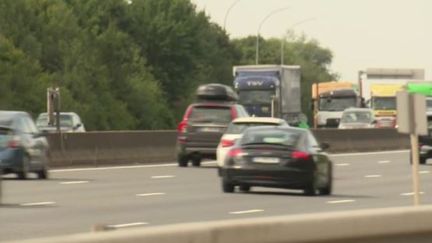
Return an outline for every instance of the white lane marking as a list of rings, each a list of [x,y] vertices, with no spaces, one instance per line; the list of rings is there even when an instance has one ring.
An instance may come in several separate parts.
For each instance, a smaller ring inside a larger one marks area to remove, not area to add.
[[[431,172],[426,170],[424,171],[419,171],[419,174],[428,174]]]
[[[351,164],[347,163],[338,163],[334,165],[339,166],[341,167],[344,166],[348,166]]]
[[[327,201],[328,204],[335,204],[350,203],[355,202],[355,200],[349,199],[347,200],[339,200]]]
[[[93,171],[113,170],[124,169],[148,168],[172,167],[178,166],[178,164],[176,163],[168,163],[164,164],[160,164],[144,165],[140,165],[120,166],[98,167],[92,168],[85,168],[65,169],[58,169],[48,170],[53,173],[70,172]],[[218,163],[215,161],[207,161],[209,162],[204,162],[201,164],[210,165]]]
[[[165,193],[161,192],[157,192],[155,193],[150,193],[136,194],[137,198],[138,197],[154,196],[165,195]]]
[[[414,192],[409,192],[407,193],[402,193],[399,195],[404,196],[413,196],[414,194]],[[423,192],[419,192],[420,195],[421,193],[421,195],[425,193]]]
[[[23,203],[19,205],[21,206],[47,206],[57,204],[54,202],[48,201],[46,202],[39,202],[27,203]]]
[[[355,156],[372,155],[386,154],[403,153],[407,153],[410,151],[408,150],[394,150],[392,151],[386,151],[374,152],[370,152],[352,153],[342,153],[334,154],[330,154],[329,153],[330,157],[334,157],[351,156]]]
[[[378,178],[382,177],[382,175],[376,174],[372,175],[365,175],[365,178]]]
[[[237,215],[242,214],[246,214],[255,213],[262,212],[265,210],[259,209],[251,209],[253,210],[237,211],[229,212],[229,214]]]
[[[392,162],[388,160],[381,160],[383,161],[378,161],[378,164],[387,164]]]
[[[160,179],[173,178],[176,176],[172,175],[160,175],[158,176],[151,176],[152,179]]]
[[[88,181],[67,181],[63,182],[60,182],[60,184],[64,185],[79,184],[85,184],[90,182]]]
[[[135,222],[133,223],[120,224],[112,225],[108,225],[108,227],[112,228],[116,228],[116,229],[120,228],[133,227],[147,225],[150,223],[144,222]]]

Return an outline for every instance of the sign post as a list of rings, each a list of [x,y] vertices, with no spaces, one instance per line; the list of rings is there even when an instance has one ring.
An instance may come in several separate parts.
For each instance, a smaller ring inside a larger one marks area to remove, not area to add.
[[[413,189],[413,200],[414,206],[420,205],[420,186],[418,170],[419,166],[419,152],[418,135],[428,135],[426,112],[426,103],[424,95],[416,94],[411,94],[405,91],[397,92],[397,116],[398,132],[410,135],[411,149],[411,154]]]

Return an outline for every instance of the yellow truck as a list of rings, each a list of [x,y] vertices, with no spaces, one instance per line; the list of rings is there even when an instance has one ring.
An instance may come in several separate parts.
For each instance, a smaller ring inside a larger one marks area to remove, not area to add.
[[[371,91],[370,96],[369,106],[374,110],[375,117],[377,118],[377,127],[394,127],[396,123],[396,92],[397,92],[403,89],[404,84],[399,83],[397,84],[384,83],[380,84],[376,83],[371,85],[370,90]]]

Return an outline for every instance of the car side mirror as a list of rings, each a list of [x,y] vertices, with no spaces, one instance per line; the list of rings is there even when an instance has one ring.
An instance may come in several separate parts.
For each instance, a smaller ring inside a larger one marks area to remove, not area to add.
[[[324,142],[320,144],[320,148],[323,150],[326,150],[330,148],[330,144],[325,142]]]

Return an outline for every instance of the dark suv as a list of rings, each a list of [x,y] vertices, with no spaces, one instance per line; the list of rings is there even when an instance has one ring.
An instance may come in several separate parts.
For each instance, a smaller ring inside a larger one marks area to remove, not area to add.
[[[432,158],[432,112],[428,111],[427,114],[428,131],[429,135],[423,136],[419,136],[419,163],[422,164],[426,164],[427,159]]]
[[[176,150],[177,154],[177,160],[179,167],[186,167],[191,160],[193,166],[200,166],[201,160],[205,158],[210,159],[216,159],[216,150],[221,137],[225,131],[229,123],[234,119],[240,117],[247,117],[249,116],[244,107],[231,100],[222,100],[212,99],[202,100],[198,102],[191,104],[187,109],[184,116],[177,129],[178,133]],[[210,98],[209,97],[207,93],[205,98]],[[216,86],[219,88],[220,84]]]

